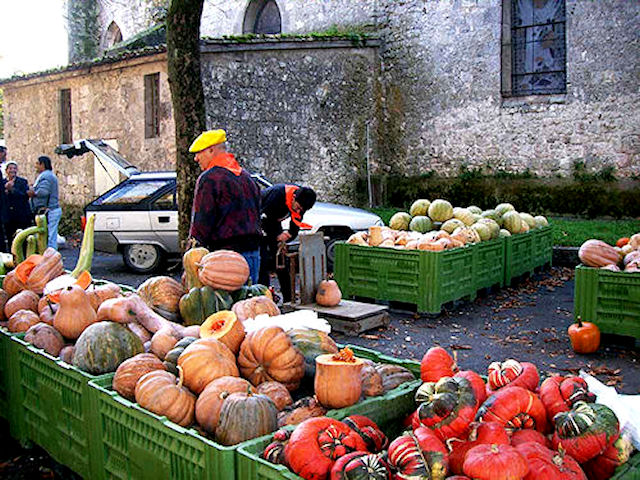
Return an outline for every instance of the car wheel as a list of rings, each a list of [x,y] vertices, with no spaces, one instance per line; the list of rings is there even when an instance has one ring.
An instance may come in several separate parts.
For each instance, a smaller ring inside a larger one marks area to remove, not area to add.
[[[158,246],[147,244],[133,244],[131,245],[125,245],[123,252],[123,260],[127,267],[132,270],[139,273],[150,273],[159,267],[162,260],[162,252]]]
[[[338,237],[336,238],[331,238],[325,242],[326,251],[326,255],[327,271],[329,273],[333,272],[334,267],[335,253],[335,243],[343,241],[347,238]]]

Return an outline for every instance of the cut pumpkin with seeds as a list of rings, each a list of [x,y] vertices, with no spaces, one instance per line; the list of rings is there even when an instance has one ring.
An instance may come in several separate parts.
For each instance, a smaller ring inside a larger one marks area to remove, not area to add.
[[[224,310],[210,315],[200,327],[200,338],[204,338],[213,337],[225,344],[236,356],[239,352],[240,346],[245,337],[245,330],[241,321],[239,321],[235,313],[227,310]]]

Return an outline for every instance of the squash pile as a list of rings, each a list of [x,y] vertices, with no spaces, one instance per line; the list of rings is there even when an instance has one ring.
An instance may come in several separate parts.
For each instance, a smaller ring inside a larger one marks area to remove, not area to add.
[[[583,243],[578,252],[579,258],[583,265],[616,272],[636,273],[640,272],[640,233],[637,233],[629,238],[625,237],[618,240],[614,247],[600,240],[594,239],[590,239]]]
[[[494,209],[483,211],[474,205],[466,208],[454,207],[446,200],[438,199],[431,202],[421,198],[413,203],[409,212],[398,212],[391,217],[388,227],[373,226],[366,232],[357,232],[348,239],[346,243],[364,246],[374,246],[410,250],[421,250],[440,251],[511,235],[525,233],[548,225],[547,219],[542,216],[534,217],[527,213],[518,213],[510,203],[501,203]]]
[[[284,465],[304,479],[428,479],[463,478],[484,480],[551,479],[604,480],[612,476],[616,468],[627,461],[633,448],[629,439],[621,435],[618,419],[610,407],[597,403],[583,378],[573,376],[551,376],[541,383],[536,365],[511,359],[489,364],[486,383],[475,371],[460,371],[454,359],[441,346],[427,350],[421,362],[422,384],[415,393],[416,409],[406,420],[397,419],[409,429],[393,440],[388,438],[372,420],[356,415],[340,421],[324,417],[308,419],[292,430],[278,430],[262,454],[263,458],[275,464]]]

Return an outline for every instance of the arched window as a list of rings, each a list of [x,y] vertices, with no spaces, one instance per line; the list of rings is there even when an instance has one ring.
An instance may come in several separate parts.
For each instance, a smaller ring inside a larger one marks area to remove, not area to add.
[[[270,34],[279,34],[282,30],[280,10],[275,0],[252,0],[246,11],[243,26],[243,33]]]
[[[116,22],[112,21],[106,31],[103,44],[103,48],[107,49],[122,41],[123,37],[120,29]]]

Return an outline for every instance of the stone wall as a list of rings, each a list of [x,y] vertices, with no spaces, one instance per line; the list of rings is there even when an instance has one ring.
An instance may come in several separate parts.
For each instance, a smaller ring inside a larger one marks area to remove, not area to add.
[[[576,160],[596,169],[609,165],[616,166],[619,175],[640,175],[640,120],[638,78],[640,55],[639,19],[640,3],[615,0],[592,2],[567,0],[567,95],[504,100],[500,91],[500,58],[502,2],[498,0],[404,1],[382,0],[378,19],[384,47],[381,53],[384,67],[384,117],[379,135],[386,170],[414,175],[431,169],[444,174],[456,174],[461,165],[518,171],[528,169],[540,175],[567,174]]]
[[[348,41],[292,41],[241,43],[209,42],[204,48],[202,65],[208,127],[227,129],[230,149],[249,170],[261,172],[274,181],[303,183],[315,188],[322,200],[351,202],[355,196],[355,179],[366,172],[367,152],[375,162],[376,99],[379,95],[377,43],[373,42],[371,47],[357,48]],[[370,146],[367,150],[367,124],[370,130]]]
[[[39,155],[51,156],[54,169],[59,178],[61,199],[66,203],[83,204],[101,192],[95,192],[96,181],[92,154],[71,159],[54,154],[54,149],[59,143],[59,90],[71,88],[72,106],[72,128],[74,140],[85,138],[101,138],[115,140],[122,155],[142,170],[175,169],[174,123],[166,71],[166,53],[81,70],[65,72],[16,81],[3,85],[5,106],[5,138],[10,158],[20,164],[20,173],[32,182],[35,178],[35,161]],[[144,139],[144,75],[160,72],[160,137]]]

